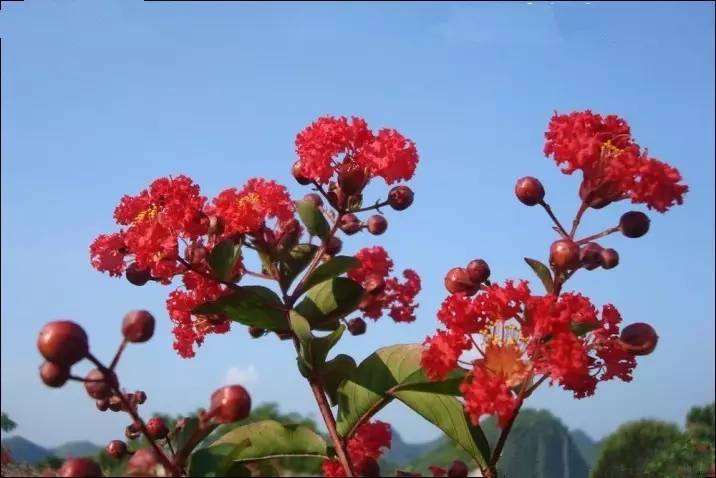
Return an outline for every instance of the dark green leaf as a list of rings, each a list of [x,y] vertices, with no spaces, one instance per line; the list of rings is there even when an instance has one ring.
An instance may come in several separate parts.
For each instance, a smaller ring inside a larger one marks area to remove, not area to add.
[[[330,231],[329,225],[322,212],[310,201],[301,200],[296,203],[297,211],[301,220],[310,234],[325,239]]]
[[[547,293],[552,293],[554,289],[554,285],[552,277],[549,268],[542,263],[536,260],[528,258],[524,258],[525,262],[531,267],[543,284]]]
[[[340,354],[335,356],[332,360],[326,362],[320,371],[321,379],[332,406],[338,404],[338,395],[337,391],[342,382],[347,379],[350,374],[353,373],[357,366],[353,358],[344,354]]]
[[[234,463],[233,457],[244,448],[248,448],[251,444],[251,440],[247,438],[236,444],[231,443],[199,449],[194,452],[191,456],[189,467],[189,475],[197,477],[243,476],[252,476],[249,474],[239,474],[229,475],[227,472],[233,467]]]
[[[423,391],[432,393],[456,396],[461,395],[459,385],[464,381],[467,371],[460,368],[451,371],[445,379],[438,381],[430,381],[425,374],[424,369],[420,368],[394,389],[399,390],[410,390]]]
[[[295,309],[300,314],[308,320],[314,329],[319,329],[322,324],[328,323],[337,325],[336,320],[350,313],[356,309],[363,295],[363,289],[359,284],[347,278],[339,277],[323,282],[311,288],[304,299]]]
[[[188,444],[190,439],[194,433],[197,429],[199,424],[198,418],[194,417],[191,417],[186,419],[185,425],[176,433],[173,439],[174,446],[177,451],[181,450]]]
[[[230,239],[226,239],[215,246],[207,258],[209,264],[215,277],[222,281],[229,281],[234,267],[241,256],[241,244],[236,244]]]
[[[296,312],[292,310],[289,314],[291,327],[298,339],[300,344],[300,353],[305,365],[311,370],[319,370],[325,362],[328,353],[341,337],[346,327],[341,325],[334,331],[325,336],[317,337],[312,334],[310,324],[306,319]]]
[[[319,246],[309,244],[298,244],[291,249],[282,259],[280,263],[280,268],[281,274],[280,283],[283,288],[287,289],[295,278],[299,274],[308,266],[314,256]]]
[[[323,458],[327,457],[327,446],[323,438],[305,426],[297,425],[284,425],[274,420],[263,420],[235,428],[216,440],[209,448],[228,444],[239,445],[246,439],[250,439],[250,446],[241,448],[231,455],[233,461],[240,462],[287,457],[302,457]]]
[[[573,332],[576,336],[582,336],[600,327],[598,323],[575,322],[571,322],[571,328]]]
[[[360,266],[360,261],[354,257],[350,256],[336,256],[319,266],[311,275],[306,282],[304,289],[309,289],[313,286],[332,278],[340,275]]]
[[[280,308],[281,302],[278,296],[268,288],[260,286],[243,286],[231,294],[220,298],[215,301],[206,303],[194,309],[193,313],[198,315],[219,314],[224,314],[230,319],[246,325],[259,327],[270,330],[285,329],[287,324],[285,314]]]

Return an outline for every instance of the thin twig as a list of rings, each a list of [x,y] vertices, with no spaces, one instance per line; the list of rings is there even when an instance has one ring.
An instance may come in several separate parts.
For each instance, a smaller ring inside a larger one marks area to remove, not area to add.
[[[557,232],[559,232],[563,237],[567,237],[568,235],[565,229],[557,218],[554,214],[550,205],[543,200],[541,200],[539,204],[541,205],[552,220],[555,223]]]
[[[581,245],[590,241],[604,237],[620,230],[620,226],[613,226],[615,227],[608,228],[601,232],[584,238],[577,241],[576,242],[577,245]]]
[[[576,214],[572,224],[572,228],[569,235],[570,238],[574,238],[582,217],[584,213],[589,207],[586,202],[582,201],[579,209]]]
[[[125,348],[127,343],[127,339],[125,337],[120,344],[110,364],[109,369],[113,371],[115,368]]]

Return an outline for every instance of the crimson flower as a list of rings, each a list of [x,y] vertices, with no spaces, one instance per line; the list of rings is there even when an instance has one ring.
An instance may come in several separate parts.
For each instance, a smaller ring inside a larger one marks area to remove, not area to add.
[[[364,423],[358,427],[353,435],[347,442],[347,449],[349,457],[354,469],[358,470],[362,469],[366,460],[372,459],[377,461],[385,450],[391,448],[391,429],[390,424],[377,420]],[[322,468],[324,477],[346,477],[345,472],[339,460],[335,459],[329,459],[324,461]]]

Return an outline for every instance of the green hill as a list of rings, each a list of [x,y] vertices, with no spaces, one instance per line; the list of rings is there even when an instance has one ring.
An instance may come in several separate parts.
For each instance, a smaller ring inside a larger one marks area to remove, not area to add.
[[[51,455],[50,451],[20,436],[14,436],[3,440],[2,441],[2,446],[8,450],[14,462],[21,463],[36,464]]]
[[[590,468],[594,466],[599,450],[600,442],[596,442],[588,435],[584,431],[577,429],[571,431],[572,440],[582,455],[585,461]]]
[[[50,450],[51,455],[63,458],[72,457],[91,457],[97,455],[102,449],[102,447],[88,441],[71,441]]]

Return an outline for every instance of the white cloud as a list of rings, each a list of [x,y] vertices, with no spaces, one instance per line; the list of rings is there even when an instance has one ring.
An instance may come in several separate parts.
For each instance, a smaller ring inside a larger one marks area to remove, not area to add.
[[[254,383],[258,381],[259,375],[256,367],[252,364],[245,367],[237,366],[230,367],[226,372],[224,378],[224,385],[230,385],[237,384],[246,385]]]

